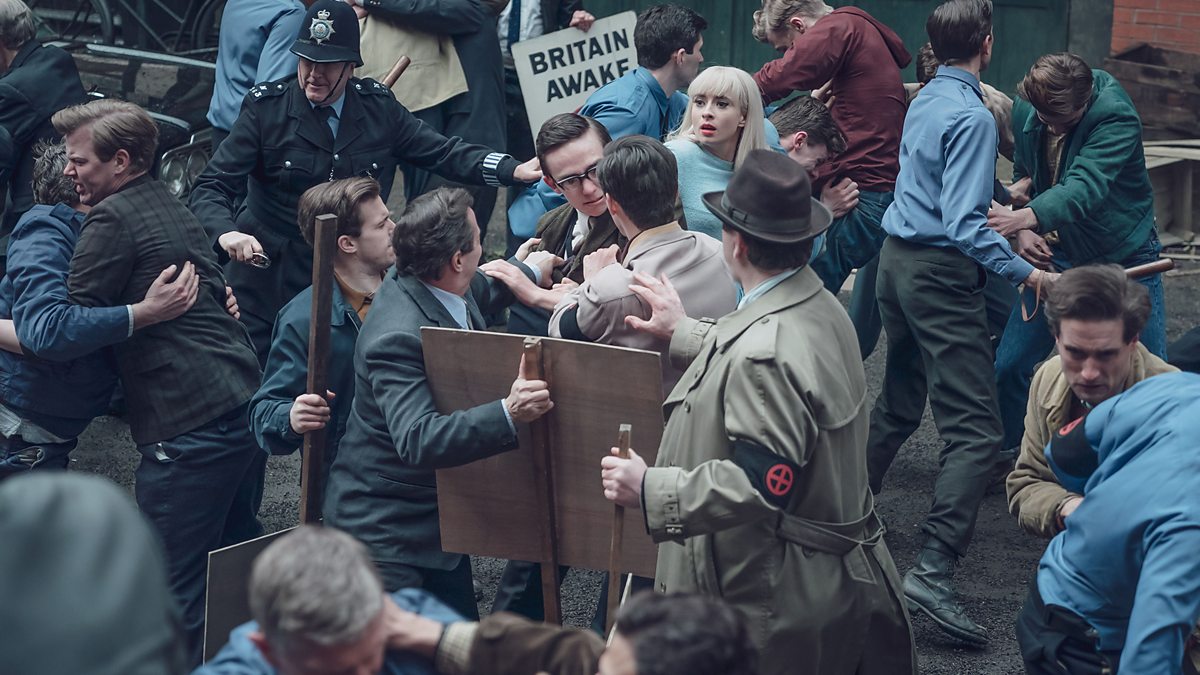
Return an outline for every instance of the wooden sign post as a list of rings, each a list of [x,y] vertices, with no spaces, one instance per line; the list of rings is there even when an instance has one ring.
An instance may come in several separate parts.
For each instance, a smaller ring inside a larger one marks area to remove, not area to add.
[[[330,350],[333,270],[333,262],[336,250],[337,217],[331,214],[317,215],[314,232],[313,284],[307,375],[307,392],[325,397],[328,383],[327,373]],[[302,454],[300,519],[301,523],[315,523],[321,520],[322,483],[328,426],[308,433],[304,435]]]
[[[541,574],[544,610],[544,621],[561,625],[561,606],[558,580],[557,531],[555,514],[553,461],[550,442],[550,429],[545,415],[530,424],[532,467],[537,508],[543,519],[539,532],[541,539]],[[527,380],[548,380],[543,370],[541,340],[535,337],[527,337],[523,342],[522,377]]]
[[[609,589],[606,628],[606,635],[611,632],[616,619],[616,615],[620,602],[620,564],[622,549],[624,521],[624,506],[614,504],[614,513],[610,549],[610,558],[608,572]],[[620,424],[617,446],[618,450],[618,456],[622,459],[628,459],[631,447],[631,424]]]
[[[547,622],[561,617],[558,600],[557,565],[634,573],[653,577],[658,550],[642,525],[642,514],[631,509],[621,514],[621,542],[614,556],[611,537],[615,507],[604,498],[599,476],[600,461],[610,453],[612,430],[623,424],[638,426],[645,460],[652,465],[663,429],[661,367],[658,353],[558,339],[423,327],[422,345],[427,377],[439,412],[447,414],[481,405],[492,405],[508,393],[512,382],[511,365],[525,356],[524,377],[547,380],[554,408],[533,424],[518,424],[519,448],[467,464],[437,471],[437,496],[442,548],[450,552],[540,563]]]

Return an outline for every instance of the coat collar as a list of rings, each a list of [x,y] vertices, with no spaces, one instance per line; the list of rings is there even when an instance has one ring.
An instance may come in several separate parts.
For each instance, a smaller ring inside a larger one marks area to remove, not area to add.
[[[298,120],[296,133],[314,145],[332,152],[340,152],[360,135],[364,126],[363,120],[364,114],[358,88],[362,83],[356,78],[351,78],[346,87],[343,106],[340,115],[339,130],[333,148],[328,148],[325,130],[321,128],[322,121],[317,117],[298,80],[292,78],[291,91],[289,95],[288,116]]]
[[[439,327],[457,329],[461,328],[441,302],[433,296],[420,280],[411,275],[393,271],[389,278],[394,279],[403,291],[409,295],[424,315],[428,321]],[[470,321],[479,327],[484,325],[482,316],[472,297],[469,293],[465,298]]]
[[[804,302],[818,293],[824,286],[820,279],[809,267],[806,266],[752,303],[727,315],[719,320],[716,325],[717,336],[715,344],[719,348],[723,348],[736,339],[752,325],[763,318]]]
[[[334,280],[332,298],[331,325],[335,327],[343,325],[349,320],[356,325],[360,325],[357,313],[347,302],[336,280]]]
[[[676,220],[670,223],[641,231],[630,240],[621,263],[628,269],[634,260],[659,247],[674,243],[689,236],[682,228]]]
[[[13,60],[5,74],[11,72],[17,68],[22,66],[30,57],[33,53],[43,46],[36,40],[28,40],[21,48]]]

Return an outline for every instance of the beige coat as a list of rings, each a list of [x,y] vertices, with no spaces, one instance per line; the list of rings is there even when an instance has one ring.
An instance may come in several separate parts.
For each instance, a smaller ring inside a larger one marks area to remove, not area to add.
[[[1058,520],[1059,507],[1068,498],[1075,495],[1060,485],[1045,459],[1044,449],[1055,432],[1067,423],[1072,394],[1062,370],[1060,356],[1053,356],[1037,371],[1032,381],[1025,420],[1025,430],[1015,467],[1006,480],[1006,486],[1010,512],[1017,517],[1019,525],[1028,532],[1046,538],[1054,537],[1061,529]],[[1134,350],[1132,367],[1122,392],[1149,377],[1179,370],[1152,354],[1140,342]]]
[[[468,90],[466,78],[451,36],[417,30],[392,19],[369,14],[360,20],[360,51],[364,64],[357,72],[358,77],[368,77],[382,81],[400,56],[407,55],[412,63],[392,88],[394,95],[410,112],[416,112],[439,104]]]
[[[683,230],[676,222],[640,232],[631,242],[621,263],[607,266],[564,297],[555,308],[549,324],[549,336],[571,338],[660,352],[662,356],[664,393],[670,392],[682,373],[682,369],[671,365],[668,355],[668,345],[649,334],[631,329],[624,323],[627,315],[650,319],[650,310],[629,288],[636,271],[658,278],[662,274],[666,275],[680,296],[685,312],[690,316],[718,318],[734,310],[737,300],[735,284],[723,260],[721,242],[705,235]]]
[[[804,268],[756,300],[716,322],[685,320],[674,332],[671,357],[691,364],[664,404],[668,420],[655,466],[645,474],[643,498],[648,531],[660,545],[655,583],[661,592],[698,592],[722,597],[743,612],[762,656],[761,674],[819,673],[825,675],[916,672],[907,614],[900,602],[900,581],[874,514],[865,465],[868,412],[865,378],[854,329],[842,307],[809,268]],[[821,532],[852,542],[843,554],[822,551]],[[788,532],[795,525],[810,529],[802,545]]]

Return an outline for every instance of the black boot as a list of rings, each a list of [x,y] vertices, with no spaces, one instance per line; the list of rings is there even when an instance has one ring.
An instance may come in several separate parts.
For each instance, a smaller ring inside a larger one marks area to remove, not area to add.
[[[921,550],[915,565],[905,576],[903,584],[909,614],[923,613],[935,622],[944,632],[957,639],[981,648],[989,644],[986,630],[967,617],[963,608],[959,603],[951,583],[956,557],[941,548],[938,543],[933,545],[928,544]]]

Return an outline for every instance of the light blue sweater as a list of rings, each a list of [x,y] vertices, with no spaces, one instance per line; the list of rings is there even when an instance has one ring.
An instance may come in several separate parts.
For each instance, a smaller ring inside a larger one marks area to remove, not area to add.
[[[720,159],[695,142],[684,138],[677,138],[665,144],[677,158],[679,190],[688,230],[705,234],[720,241],[722,234],[722,222],[705,207],[701,197],[705,193],[724,190],[732,175],[733,163]]]

